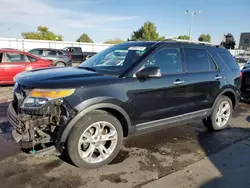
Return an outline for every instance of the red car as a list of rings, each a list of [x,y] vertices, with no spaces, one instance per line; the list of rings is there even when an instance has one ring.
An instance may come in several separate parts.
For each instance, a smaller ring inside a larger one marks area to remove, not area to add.
[[[53,65],[52,61],[39,58],[33,55],[26,52],[21,51],[14,49],[10,49],[4,48],[6,49],[0,49],[0,84],[14,84],[14,80],[13,79],[15,75],[19,73],[24,71],[33,69],[44,68],[53,66]]]

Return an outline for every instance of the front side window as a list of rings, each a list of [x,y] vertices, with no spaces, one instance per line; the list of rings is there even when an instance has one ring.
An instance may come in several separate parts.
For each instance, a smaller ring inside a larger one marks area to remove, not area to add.
[[[150,47],[152,46],[152,43],[122,43],[124,44],[120,44],[114,45],[98,53],[87,60],[80,64],[79,68],[88,68],[104,74],[113,75],[118,76],[136,62],[143,54],[147,52]]]
[[[37,56],[40,55],[42,55],[42,50],[35,49],[28,52],[30,53]]]
[[[28,58],[30,62],[35,62],[38,61],[34,58],[28,55],[27,54],[27,58]]]
[[[157,52],[146,62],[145,67],[153,66],[158,67],[159,67],[162,75],[172,74],[181,73],[182,71],[182,61],[180,49],[176,48],[163,48]]]
[[[206,50],[196,49],[188,48],[184,48],[185,57],[186,63],[187,72],[205,72],[215,70],[216,68],[214,61],[211,57],[207,52]]]
[[[28,60],[24,54],[14,53],[6,53],[6,62],[28,62]]]

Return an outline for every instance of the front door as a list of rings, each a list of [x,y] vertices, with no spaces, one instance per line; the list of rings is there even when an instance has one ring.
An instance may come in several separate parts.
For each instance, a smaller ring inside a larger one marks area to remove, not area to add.
[[[5,79],[4,81],[9,83],[13,82],[13,79],[15,75],[26,70],[26,67],[28,63],[29,65],[29,61],[25,55],[21,53],[13,52],[7,52],[5,53],[4,54],[4,60],[1,64],[1,65],[4,69],[5,75]]]
[[[135,89],[133,99],[135,107],[135,120],[132,122],[135,124],[139,124],[152,121],[165,119],[165,118],[177,116],[185,113],[184,109],[187,102],[186,93],[186,89],[187,85],[184,80],[185,74],[183,71],[183,63],[182,49],[179,44],[171,44],[171,46],[166,45],[162,47],[153,53],[152,56],[147,59],[140,69],[149,66],[156,66],[160,68],[161,74],[162,76],[158,78],[151,78],[144,80],[138,80],[135,84]]]
[[[5,78],[5,73],[3,63],[3,53],[0,53],[0,83],[4,82]]]

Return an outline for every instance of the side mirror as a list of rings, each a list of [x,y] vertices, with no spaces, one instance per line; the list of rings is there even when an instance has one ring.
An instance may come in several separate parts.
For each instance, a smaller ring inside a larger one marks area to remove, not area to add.
[[[136,75],[137,78],[156,78],[161,77],[161,75],[160,68],[158,67],[147,67],[137,72]]]

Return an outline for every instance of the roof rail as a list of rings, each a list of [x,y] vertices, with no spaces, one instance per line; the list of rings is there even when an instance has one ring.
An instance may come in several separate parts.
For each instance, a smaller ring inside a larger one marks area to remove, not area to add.
[[[215,44],[208,42],[198,41],[186,40],[178,39],[171,38],[163,40],[163,42],[179,42],[186,43],[195,44],[208,45],[218,47],[224,48],[224,46],[216,44]]]

